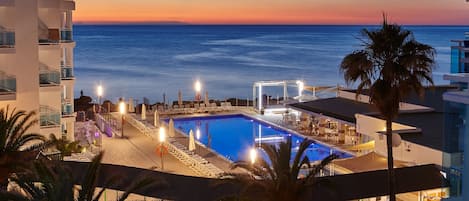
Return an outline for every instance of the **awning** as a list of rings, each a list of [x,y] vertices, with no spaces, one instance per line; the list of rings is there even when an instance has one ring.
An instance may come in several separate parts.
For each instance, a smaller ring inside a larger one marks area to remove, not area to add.
[[[378,154],[374,152],[371,152],[364,155],[352,158],[337,160],[333,161],[333,164],[338,166],[335,170],[339,170],[344,173],[354,173],[379,170],[387,169],[387,158]],[[402,161],[394,160],[394,166],[397,168],[401,167],[405,167],[407,163]]]
[[[312,101],[292,104],[288,105],[290,108],[306,112],[310,112],[327,116],[340,120],[352,123],[356,123],[355,114],[364,114],[376,112],[372,105],[352,100],[338,97],[336,98],[330,98],[320,99]]]
[[[185,176],[138,168],[107,164],[102,164],[99,170],[98,187],[107,187],[111,189],[121,190],[125,190],[135,179],[143,176],[156,179],[162,182],[163,186],[150,189],[144,189],[134,192],[138,194],[151,197],[178,200],[219,200],[223,196],[239,194],[241,187],[239,183],[226,182],[227,180]],[[311,189],[311,196],[318,200],[339,201],[373,197],[386,195],[388,191],[387,182],[387,170],[379,170],[375,171],[358,173],[317,178],[323,185],[316,186]],[[446,181],[440,173],[440,169],[435,165],[413,166],[415,167],[398,168],[395,170],[396,176],[396,192],[401,193],[440,188],[448,186]],[[68,161],[64,163],[70,167],[76,181],[80,181],[85,175],[83,170],[87,168],[88,163]],[[120,175],[121,182],[108,184],[106,181],[115,175]]]

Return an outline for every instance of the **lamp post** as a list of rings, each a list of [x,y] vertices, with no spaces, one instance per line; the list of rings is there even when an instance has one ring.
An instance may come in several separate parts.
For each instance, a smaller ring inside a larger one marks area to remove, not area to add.
[[[101,113],[101,98],[103,94],[103,89],[102,85],[98,85],[96,90],[98,98],[98,113]]]
[[[200,101],[201,97],[200,93],[201,91],[201,82],[198,80],[197,80],[194,85],[194,87],[196,94],[195,99],[198,103]]]
[[[161,168],[163,171],[164,167],[164,163],[163,159],[165,147],[164,144],[166,137],[166,132],[164,127],[162,125],[159,129],[159,143],[160,141],[159,147],[159,151],[158,151],[160,156],[161,164]]]
[[[124,115],[126,111],[126,107],[125,109],[126,106],[124,102],[125,101],[121,101],[119,104],[119,111],[121,115],[121,136],[123,139],[124,135]]]

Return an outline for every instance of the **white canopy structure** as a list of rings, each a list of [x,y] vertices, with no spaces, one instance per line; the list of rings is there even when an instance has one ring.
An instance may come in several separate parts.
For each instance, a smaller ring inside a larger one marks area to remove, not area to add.
[[[288,99],[288,86],[292,85],[297,87],[298,89],[298,96],[301,97],[304,89],[304,81],[302,80],[282,80],[278,81],[258,81],[254,83],[253,88],[253,107],[259,111],[261,111],[263,108],[264,103],[262,101],[263,92],[262,91],[263,87],[277,87],[279,86],[283,87],[283,103],[285,104]]]

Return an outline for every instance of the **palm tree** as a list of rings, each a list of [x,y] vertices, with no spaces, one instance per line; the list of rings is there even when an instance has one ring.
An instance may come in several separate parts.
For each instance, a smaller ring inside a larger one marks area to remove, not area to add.
[[[106,187],[96,191],[99,169],[103,155],[101,151],[92,161],[89,165],[86,171],[85,176],[80,183],[81,188],[76,188],[72,173],[69,169],[64,166],[62,162],[58,161],[52,161],[40,160],[34,162],[34,166],[23,173],[16,174],[9,179],[20,188],[10,191],[0,191],[1,200],[16,201],[37,201],[41,200],[56,201],[98,201],[106,189]],[[123,201],[133,192],[140,189],[153,187],[157,184],[151,177],[142,177],[144,178],[133,183],[127,188],[126,192],[119,197],[118,201]],[[112,177],[107,184],[115,183],[119,178],[116,177]]]
[[[392,141],[392,121],[398,116],[399,110],[399,103],[411,93],[416,93],[422,97],[424,90],[424,82],[433,85],[432,72],[435,63],[434,60],[435,51],[431,46],[417,42],[413,36],[412,32],[404,29],[400,26],[395,24],[388,24],[386,16],[383,16],[383,22],[381,28],[376,30],[371,30],[363,29],[362,34],[365,38],[363,41],[363,49],[357,50],[346,56],[342,61],[340,67],[344,74],[345,81],[349,84],[359,82],[357,89],[357,97],[365,89],[369,90],[370,102],[377,108],[381,115],[386,121],[387,156],[388,164],[389,196],[391,201],[395,201],[395,180],[393,166]]]
[[[50,134],[48,141],[46,143],[48,148],[49,147],[53,147],[59,151],[62,155],[63,156],[69,156],[73,153],[78,153],[82,151],[82,147],[79,145],[79,141],[74,141],[72,142],[68,140],[64,139],[58,139],[54,134]]]
[[[311,187],[317,184],[315,177],[328,164],[338,156],[332,154],[321,161],[321,162],[315,165],[311,165],[309,160],[304,151],[314,142],[306,138],[299,146],[298,151],[292,160],[291,156],[292,146],[291,138],[288,138],[286,142],[279,143],[278,148],[274,145],[262,144],[261,147],[270,159],[270,164],[260,157],[254,164],[243,161],[239,161],[234,164],[233,168],[240,167],[247,169],[253,174],[249,175],[236,175],[237,180],[241,182],[245,188],[242,193],[243,196],[255,200],[278,201],[290,201],[303,200],[310,195]],[[303,167],[308,167],[306,175],[300,175],[300,169]]]
[[[30,152],[39,150],[44,144],[45,139],[42,135],[33,133],[28,133],[28,130],[38,122],[34,117],[36,113],[34,111],[28,112],[22,110],[18,111],[14,108],[11,112],[8,105],[6,108],[0,109],[0,181],[0,185],[5,184],[6,179],[13,168],[17,167],[21,162],[27,160],[26,157],[30,157]]]

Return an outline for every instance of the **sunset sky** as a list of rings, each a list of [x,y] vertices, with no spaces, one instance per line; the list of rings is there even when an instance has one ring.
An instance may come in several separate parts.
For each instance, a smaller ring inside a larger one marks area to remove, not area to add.
[[[380,21],[382,12],[386,12],[392,22],[407,24],[469,25],[469,3],[464,0],[77,0],[74,15],[74,22],[143,22],[166,21],[176,21],[194,24],[375,24]]]

